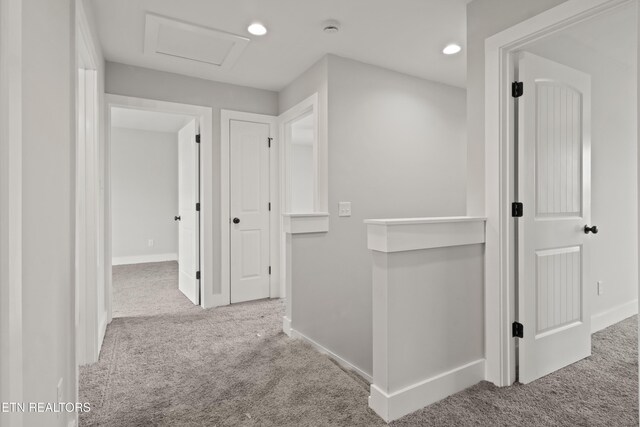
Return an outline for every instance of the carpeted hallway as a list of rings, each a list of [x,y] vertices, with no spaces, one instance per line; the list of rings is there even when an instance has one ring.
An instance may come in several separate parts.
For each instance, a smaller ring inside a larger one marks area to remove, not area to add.
[[[345,372],[328,358],[302,342],[291,340],[281,332],[282,304],[280,300],[262,301],[209,310],[194,307],[177,289],[177,264],[173,262],[114,267],[114,318],[108,328],[99,362],[80,369],[80,401],[92,403],[92,411],[81,415],[80,425],[124,426],[382,426],[386,424],[367,407],[368,384],[355,375]],[[592,357],[528,385],[498,389],[486,382],[393,422],[397,426],[638,426],[637,326],[635,317],[594,335]]]

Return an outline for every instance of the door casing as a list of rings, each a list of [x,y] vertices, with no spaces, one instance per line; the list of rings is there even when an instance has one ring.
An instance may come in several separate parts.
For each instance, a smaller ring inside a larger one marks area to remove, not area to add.
[[[485,256],[485,336],[486,380],[498,386],[508,386],[514,383],[516,378],[516,343],[511,334],[511,326],[515,318],[515,222],[511,216],[511,203],[515,201],[514,174],[514,104],[511,95],[511,83],[514,79],[514,53],[527,44],[561,30],[637,0],[569,0],[557,6],[488,38],[485,44],[485,212],[487,218]]]

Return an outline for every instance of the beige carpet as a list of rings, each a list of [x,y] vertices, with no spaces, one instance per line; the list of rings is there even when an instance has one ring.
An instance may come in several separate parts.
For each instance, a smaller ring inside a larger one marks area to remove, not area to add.
[[[177,266],[174,262],[116,267],[114,271],[114,311],[126,317],[115,318],[108,328],[99,363],[81,368],[80,400],[92,403],[92,411],[81,415],[80,425],[129,426],[380,426],[386,425],[367,407],[368,385],[356,376],[345,372],[329,359],[302,342],[289,340],[281,331],[282,302],[278,300],[262,301],[209,310],[194,307],[177,290]],[[394,426],[637,426],[637,325],[634,317],[593,336],[594,352],[592,357],[528,385],[499,389],[486,382],[396,421]]]

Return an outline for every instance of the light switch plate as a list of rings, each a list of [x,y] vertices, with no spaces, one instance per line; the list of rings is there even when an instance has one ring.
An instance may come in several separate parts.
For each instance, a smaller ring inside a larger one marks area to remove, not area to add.
[[[597,284],[597,295],[603,295],[604,293],[604,282],[602,281],[598,281]]]
[[[350,217],[351,215],[351,202],[339,202],[339,211],[338,216],[341,217]]]

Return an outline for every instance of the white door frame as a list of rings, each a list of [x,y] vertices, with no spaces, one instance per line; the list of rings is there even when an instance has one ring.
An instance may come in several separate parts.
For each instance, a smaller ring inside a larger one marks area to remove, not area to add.
[[[231,179],[230,160],[230,131],[229,124],[230,120],[237,120],[268,124],[270,128],[269,134],[272,139],[270,154],[270,186],[271,204],[270,233],[270,264],[272,268],[270,279],[270,298],[276,298],[280,297],[280,221],[280,175],[279,160],[281,147],[276,138],[277,130],[277,117],[265,115],[228,110],[221,110],[221,242],[221,289],[219,294],[214,295],[214,306],[229,305],[231,300],[230,290],[231,286],[230,255],[230,183]]]
[[[486,228],[485,309],[485,335],[486,379],[499,386],[510,386],[515,380],[516,361],[515,354],[515,339],[511,337],[511,325],[514,320],[515,299],[514,256],[514,221],[511,217],[511,205],[514,193],[513,147],[513,104],[510,90],[513,79],[513,52],[527,44],[622,5],[638,0],[569,0],[560,5],[512,27],[487,39],[485,46],[485,162],[486,193],[485,198],[487,222]]]
[[[22,0],[0,0],[0,339],[3,343],[0,348],[0,402],[23,402],[23,359],[22,282],[22,80]],[[17,412],[0,416],[0,426],[22,426],[22,414]]]
[[[200,151],[200,264],[201,279],[200,281],[201,295],[200,305],[204,308],[213,307],[215,302],[214,290],[213,247],[214,234],[213,229],[213,200],[214,196],[213,179],[213,115],[212,108],[208,107],[147,99],[120,95],[105,94],[107,110],[107,144],[106,155],[107,159],[106,182],[111,183],[111,109],[116,107],[175,114],[188,115],[198,119],[201,138]],[[109,207],[105,222],[111,231],[112,218],[111,205],[109,201]],[[111,310],[112,288],[111,283],[109,283],[108,295],[109,305],[109,320],[112,316]],[[109,260],[111,255],[111,232],[107,234]],[[109,184],[108,198],[111,199],[111,188]],[[110,260],[107,268],[111,268]]]
[[[76,279],[75,307],[77,339],[76,346],[77,363],[80,365],[97,361],[107,322],[100,325],[100,315],[98,305],[98,287],[101,281],[99,268],[102,264],[98,247],[103,244],[99,236],[101,230],[98,218],[102,204],[100,193],[100,131],[98,73],[99,56],[93,43],[90,28],[82,5],[80,1],[76,5],[76,77],[76,171],[75,205],[76,211],[75,269]],[[80,171],[83,180],[78,180]],[[82,112],[83,118],[78,117]]]

